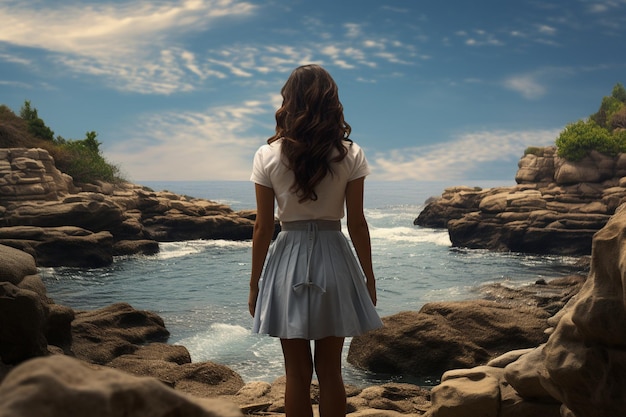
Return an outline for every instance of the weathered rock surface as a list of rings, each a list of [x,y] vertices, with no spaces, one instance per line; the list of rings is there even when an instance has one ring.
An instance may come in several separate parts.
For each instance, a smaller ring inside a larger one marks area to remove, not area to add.
[[[146,377],[138,377],[110,368],[92,365],[63,355],[55,355],[50,357],[33,359],[13,369],[0,385],[0,417],[72,417],[76,416],[109,417],[125,416],[130,417],[171,417],[175,416],[196,417],[238,417],[243,416],[238,407],[229,401],[217,399],[203,399],[187,395],[169,388],[155,379]]]
[[[623,373],[626,368],[626,337],[623,331],[626,320],[626,258],[626,205],[622,205],[609,222],[594,237],[590,272],[579,293],[570,298],[565,307],[548,320],[550,337],[544,345],[531,349],[509,352],[489,362],[486,366],[448,371],[443,375],[441,384],[433,388],[431,395],[432,406],[424,416],[431,417],[459,417],[471,415],[490,417],[524,417],[528,416],[581,417],[622,416],[626,407],[626,380]]]
[[[46,328],[49,312],[45,295],[37,292],[37,288],[42,282],[37,283],[33,276],[37,271],[32,257],[25,253],[16,249],[0,245],[0,309],[0,359],[7,364],[14,364],[30,358],[47,354]]]
[[[383,318],[384,327],[352,339],[348,355],[348,361],[358,367],[385,374],[440,377],[442,373],[450,369],[469,367],[485,363],[490,359],[513,349],[533,347],[545,342],[547,337],[543,332],[548,326],[547,319],[551,316],[544,309],[531,306],[517,306],[486,300],[475,301],[432,303],[427,304],[418,312],[407,311]]]
[[[566,306],[556,328],[543,350],[545,357],[545,371],[541,373],[541,382],[551,394],[565,404],[574,416],[594,417],[623,415],[626,408],[626,377],[626,334],[624,330],[626,322],[626,261],[626,206],[622,206],[604,228],[594,237],[591,268],[589,276],[579,295]]]
[[[239,240],[251,238],[254,216],[249,212],[237,213],[225,205],[210,201],[183,196],[166,191],[155,192],[144,187],[130,183],[110,184],[74,184],[71,178],[57,170],[51,156],[43,149],[5,148],[0,150],[0,243],[23,250],[33,255],[40,266],[72,266],[95,267],[111,264],[114,255],[151,254],[158,252],[158,242],[198,239],[218,239]]]
[[[402,416],[409,417],[422,415],[430,406],[430,391],[411,384],[387,383],[361,389],[350,385],[346,386],[347,402],[346,410],[349,416],[354,417],[364,416],[381,417],[393,417]],[[262,382],[251,382],[245,385],[236,395],[227,397],[241,406],[242,410],[252,413],[263,413],[280,414],[284,413],[285,378],[283,375],[272,383]],[[311,386],[311,401],[315,408],[319,401],[319,384],[314,380]]]
[[[626,201],[626,154],[611,157],[594,152],[583,160],[573,163],[557,157],[555,147],[547,147],[526,155],[520,160],[515,186],[486,189],[465,187],[454,187],[444,190],[442,196],[427,204],[414,223],[426,227],[447,227],[453,246],[518,252],[565,255],[587,255],[591,253],[592,236],[605,225],[618,206]]]

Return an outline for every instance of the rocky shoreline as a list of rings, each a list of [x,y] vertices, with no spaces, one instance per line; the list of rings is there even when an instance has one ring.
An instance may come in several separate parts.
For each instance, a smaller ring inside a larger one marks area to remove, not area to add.
[[[38,266],[62,266],[99,267],[111,264],[114,256],[133,254],[152,254],[158,252],[158,242],[203,239],[245,240],[251,238],[255,214],[249,211],[235,212],[228,206],[211,201],[178,195],[167,191],[156,192],[145,187],[130,183],[73,184],[72,179],[58,170],[48,152],[42,149],[11,148],[0,150],[0,243],[33,254]]]
[[[165,396],[184,409],[196,407],[197,399],[212,399],[211,403],[197,406],[199,410],[184,415],[234,416],[242,413],[263,415],[284,413],[284,377],[270,382],[244,382],[238,374],[225,366],[211,362],[193,363],[185,346],[167,344],[169,333],[158,315],[148,311],[140,311],[125,303],[118,303],[95,311],[78,311],[56,304],[48,297],[32,256],[20,250],[0,245],[0,258],[4,260],[0,268],[0,356],[4,365],[0,368],[0,410],[8,410],[10,416],[41,416],[42,410],[26,405],[38,401],[56,406],[56,415],[68,415],[89,406],[86,401],[111,402],[111,383],[118,391],[114,395],[131,398],[145,396],[143,408],[131,407],[127,413],[149,410],[153,416],[166,415],[161,403],[149,398]],[[428,304],[418,312],[406,312],[383,318],[386,328],[353,339],[348,359],[354,364],[375,372],[402,375],[440,375],[447,370],[487,363],[507,351],[545,343],[548,319],[574,296],[584,281],[583,275],[513,289],[495,283],[481,288],[482,300]],[[417,416],[432,411],[431,392],[418,386],[404,383],[389,383],[368,387],[348,386],[348,411],[351,416],[372,415],[388,416],[403,415]],[[78,373],[81,383],[90,385],[91,396],[83,397],[75,379]],[[29,403],[22,402],[25,388],[29,387]],[[316,400],[316,384],[312,388],[312,399]],[[160,385],[153,385],[146,377],[159,381]],[[177,394],[160,392],[172,390]]]
[[[543,168],[563,166],[549,149],[522,158],[517,188],[502,190],[446,190],[443,197],[428,205],[428,216],[449,228],[456,221],[486,223],[475,240],[499,250],[507,249],[513,237],[524,236],[523,242],[541,241],[557,235],[570,255],[589,247],[590,267],[570,277],[513,289],[500,284],[482,287],[476,301],[429,303],[417,312],[403,312],[384,318],[385,327],[353,339],[347,358],[352,364],[376,372],[398,375],[430,375],[442,381],[430,391],[411,384],[390,383],[368,387],[347,387],[349,416],[397,416],[578,417],[619,415],[626,407],[626,383],[620,370],[626,369],[626,341],[621,330],[626,322],[625,275],[626,206],[620,206],[625,194],[619,174],[621,156],[616,158],[598,188],[596,204],[583,191],[597,183],[561,184]],[[77,311],[51,301],[37,272],[37,266],[60,264],[87,266],[104,265],[118,253],[152,253],[158,241],[209,238],[248,239],[255,213],[238,213],[213,202],[149,190],[133,184],[74,185],[70,178],[57,171],[45,150],[0,149],[0,372],[0,417],[85,415],[98,416],[203,416],[279,415],[284,412],[284,380],[245,383],[235,371],[213,362],[192,363],[187,348],[167,344],[169,333],[158,315],[121,302],[96,311]],[[549,234],[534,231],[531,220],[560,213],[555,207],[568,207],[559,225],[551,223]],[[594,222],[572,223],[570,212],[592,215]],[[572,193],[547,193],[557,188],[582,192],[586,199],[573,201]],[[513,212],[526,219],[507,222]],[[316,401],[316,385],[312,385],[312,399]],[[508,231],[496,233],[498,225]],[[484,209],[498,206],[500,211]]]
[[[468,187],[453,187],[446,189],[440,197],[432,198],[413,223],[422,227],[447,228],[453,246],[477,249],[531,253],[579,256],[590,255],[593,235],[605,225],[618,207],[626,201],[626,153],[613,157],[594,152],[578,162],[571,162],[557,156],[555,147],[535,148],[532,153],[527,153],[519,162],[515,186],[485,189]]]

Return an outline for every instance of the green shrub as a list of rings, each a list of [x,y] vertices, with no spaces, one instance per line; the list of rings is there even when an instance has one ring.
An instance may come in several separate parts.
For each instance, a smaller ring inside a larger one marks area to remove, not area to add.
[[[619,152],[626,152],[626,129],[619,129],[621,130],[614,131],[613,134],[615,140],[619,149]]]
[[[0,106],[0,146],[23,147],[40,147],[47,150],[55,160],[56,167],[61,171],[69,175],[78,183],[93,183],[97,181],[114,182],[124,181],[119,167],[108,162],[102,155],[100,149],[101,143],[96,139],[97,133],[93,131],[86,133],[85,139],[79,140],[67,140],[60,136],[54,137],[54,133],[39,116],[36,108],[32,107],[30,101],[26,100],[20,111],[19,118],[5,106]]]
[[[614,113],[612,115],[608,121],[608,126],[611,131],[613,131],[616,129],[626,129],[626,105],[622,105],[620,109]]]
[[[36,108],[31,108],[31,103],[27,99],[24,104],[20,110],[20,117],[27,122],[28,129],[31,134],[38,138],[49,141],[54,141],[54,133],[44,122],[39,116]]]
[[[101,154],[99,147],[101,143],[95,139],[97,135],[95,132],[87,132],[85,140],[67,140],[60,138],[57,139],[58,156],[55,157],[58,168],[72,177],[76,182],[83,183],[92,183],[98,180],[108,182],[116,182],[122,179],[119,167],[108,162]]]
[[[621,83],[617,83],[613,88],[611,96],[620,101],[623,103],[626,103],[626,90],[622,84]]]
[[[600,126],[593,120],[584,121],[580,121],[567,125],[556,140],[557,151],[558,155],[572,161],[577,161],[588,155],[591,150],[595,150],[608,155],[614,155],[621,151],[615,136],[611,135],[608,130]]]
[[[598,125],[602,127],[608,127],[608,122],[613,114],[617,112],[621,107],[622,109],[623,104],[620,100],[614,97],[610,96],[605,96],[603,99],[598,112],[591,116],[591,119]]]
[[[526,148],[524,152],[524,155],[532,154],[533,155],[540,157],[544,155],[544,149],[543,147],[539,147],[531,146],[527,148]]]

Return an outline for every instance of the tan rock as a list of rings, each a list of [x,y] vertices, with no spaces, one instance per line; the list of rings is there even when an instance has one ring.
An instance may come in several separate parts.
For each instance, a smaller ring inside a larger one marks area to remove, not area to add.
[[[539,308],[506,305],[493,301],[478,300],[464,302],[428,303],[418,312],[403,312],[383,318],[384,327],[353,338],[348,353],[348,361],[356,366],[382,373],[424,376],[438,376],[448,369],[473,367],[512,349],[536,346],[546,341],[545,331],[550,314]]]
[[[504,378],[521,397],[527,400],[545,403],[560,403],[551,396],[541,384],[540,379],[540,373],[545,370],[543,351],[543,345],[523,355],[517,360],[504,368],[505,372]]]
[[[480,201],[478,208],[482,211],[488,213],[497,213],[505,211],[508,205],[509,195],[510,195],[507,191],[502,193],[498,193],[493,195],[487,196]]]
[[[555,330],[544,348],[546,372],[541,374],[541,381],[551,395],[563,402],[568,409],[578,416],[593,417],[622,415],[626,407],[626,382],[623,371],[626,367],[626,334],[623,330],[626,322],[626,274],[626,206],[621,206],[606,226],[595,235],[593,242],[591,269],[588,277],[576,299],[568,304]]]
[[[149,342],[165,342],[169,336],[169,331],[165,328],[162,318],[152,312],[136,310],[126,303],[117,303],[101,309],[90,311],[78,311],[72,325],[73,342],[72,348],[77,358],[98,364],[107,364],[120,355],[134,353],[143,345]]]
[[[455,370],[444,373],[441,384],[433,388],[431,392],[432,408],[424,415],[428,417],[464,417],[468,416],[499,417],[500,401],[500,381],[503,371],[502,369],[482,366],[471,369]]]
[[[499,417],[563,417],[560,412],[561,404],[553,401],[546,403],[535,401],[530,401],[520,396],[512,386],[505,383],[500,383],[500,406]]]
[[[79,416],[102,417],[116,417],[122,415],[128,417],[169,417],[174,416],[197,417],[242,417],[241,411],[234,404],[225,400],[198,399],[173,390],[152,378],[136,377],[114,369],[90,365],[64,355],[57,355],[49,357],[31,360],[12,370],[7,376],[0,386],[0,417],[70,417]]]
[[[0,282],[6,281],[16,285],[20,283],[25,276],[32,275],[37,273],[37,268],[33,257],[30,255],[20,250],[0,244],[0,259],[3,259],[0,263]]]

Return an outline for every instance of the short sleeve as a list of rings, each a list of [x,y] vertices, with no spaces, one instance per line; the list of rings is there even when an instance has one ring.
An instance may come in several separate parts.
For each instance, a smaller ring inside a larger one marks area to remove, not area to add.
[[[252,182],[268,187],[272,187],[271,181],[265,165],[264,156],[267,145],[265,145],[258,149],[254,156],[252,172],[250,179]]]
[[[370,169],[364,153],[362,149],[356,144],[352,144],[351,148],[354,153],[353,157],[354,159],[353,168],[348,179],[350,181],[366,176],[370,174]]]

